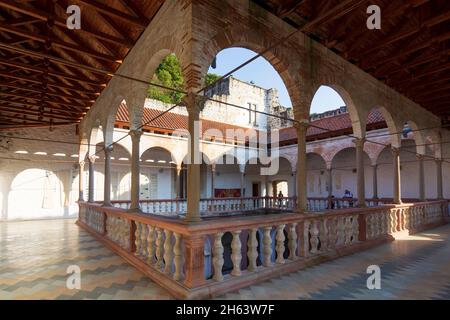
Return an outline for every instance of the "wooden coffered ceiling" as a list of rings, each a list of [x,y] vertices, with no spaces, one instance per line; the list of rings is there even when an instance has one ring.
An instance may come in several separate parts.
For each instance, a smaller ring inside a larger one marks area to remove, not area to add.
[[[161,6],[164,0],[143,1],[139,0],[34,0],[0,0],[0,128],[31,126],[52,126],[79,122],[92,105],[110,79],[109,73],[113,74]],[[68,6],[75,4],[81,8],[81,30],[69,30],[66,25],[67,14],[66,10]]]
[[[354,64],[443,119],[446,122],[450,120],[450,1],[446,0],[328,0],[252,0],[296,28],[306,27],[304,32],[350,62]],[[378,5],[381,10],[381,30],[369,30],[365,25],[369,16],[366,12],[369,5]]]
[[[28,126],[51,126],[79,122],[107,84],[113,74],[165,0],[0,0],[0,128]],[[450,0],[301,0],[251,0],[297,28],[303,27],[304,32],[330,49],[418,103],[444,120],[450,120]],[[79,5],[82,12],[82,29],[74,31],[68,30],[66,26],[66,8],[71,4]],[[381,6],[382,30],[366,29],[367,7],[372,4]]]

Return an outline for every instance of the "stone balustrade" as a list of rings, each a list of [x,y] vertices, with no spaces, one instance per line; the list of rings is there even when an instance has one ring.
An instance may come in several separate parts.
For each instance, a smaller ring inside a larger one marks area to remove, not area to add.
[[[445,223],[448,219],[448,200],[412,204],[392,205],[331,211],[319,215],[310,213],[300,214],[290,213],[243,215],[231,217],[211,218],[196,224],[186,224],[181,220],[142,214],[130,213],[123,209],[103,207],[99,204],[80,203],[80,211],[78,223],[128,261],[179,298],[200,298],[213,296],[285,273],[295,271],[310,265],[318,263],[389,241],[399,232],[416,232]]]
[[[203,216],[211,216],[223,214],[241,213],[241,212],[266,209],[279,210],[294,210],[296,202],[295,197],[245,197],[241,198],[205,198],[200,200],[200,210]],[[171,217],[184,216],[187,210],[187,202],[183,199],[153,199],[151,200],[140,200],[141,211],[145,213]],[[130,205],[130,201],[126,200],[116,200],[111,202],[115,208],[129,209]]]

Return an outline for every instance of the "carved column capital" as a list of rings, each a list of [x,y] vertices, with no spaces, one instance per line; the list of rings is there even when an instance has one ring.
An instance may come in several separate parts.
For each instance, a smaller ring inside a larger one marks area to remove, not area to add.
[[[309,120],[305,119],[300,119],[302,120],[297,120],[293,125],[296,129],[298,131],[306,131],[310,125],[310,124]]]
[[[89,156],[87,158],[89,163],[94,164],[97,157],[94,155]]]
[[[181,104],[184,105],[189,113],[200,113],[203,109],[207,100],[207,97],[195,94],[196,93],[191,92],[184,96]]]
[[[393,156],[399,156],[400,154],[400,148],[396,147],[391,147],[391,152]]]
[[[141,135],[142,135],[142,131],[138,129],[133,129],[135,130],[131,130],[130,129],[129,134],[133,141],[134,138],[135,139],[140,139]]]
[[[351,141],[354,143],[357,148],[359,147],[363,147],[366,140],[365,138],[356,138]]]

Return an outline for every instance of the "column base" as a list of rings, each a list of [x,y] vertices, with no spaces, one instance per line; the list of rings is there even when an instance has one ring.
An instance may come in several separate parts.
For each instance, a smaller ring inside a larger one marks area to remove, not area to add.
[[[132,213],[138,213],[142,214],[143,213],[141,209],[142,208],[137,207],[135,208],[131,208],[127,210],[127,212]]]
[[[113,207],[112,203],[110,202],[104,202],[102,205],[102,207]]]
[[[199,216],[197,216],[191,217],[186,215],[184,219],[183,218],[183,223],[186,223],[187,224],[201,222],[202,220],[203,219]]]

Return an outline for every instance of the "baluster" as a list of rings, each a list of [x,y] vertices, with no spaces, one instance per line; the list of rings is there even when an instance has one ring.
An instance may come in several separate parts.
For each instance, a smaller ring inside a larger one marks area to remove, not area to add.
[[[182,238],[180,234],[175,232],[174,233],[175,242],[174,247],[174,261],[175,271],[173,277],[173,279],[177,281],[181,280],[184,276],[183,271],[183,266],[182,245]]]
[[[358,242],[359,232],[358,215],[354,215],[353,217],[352,215],[352,244]]]
[[[320,236],[321,251],[326,251],[328,248],[328,223],[327,219],[323,219],[320,221],[318,221],[320,229],[319,228]]]
[[[284,254],[285,248],[284,243],[285,239],[284,232],[285,225],[283,223],[282,225],[278,225],[276,229],[276,251],[277,255],[276,262],[279,264],[284,264],[285,262],[283,254]]]
[[[289,249],[289,259],[291,260],[295,260],[297,256],[296,252],[297,248],[297,233],[296,229],[297,227],[297,223],[293,223],[289,225],[289,234],[288,232],[289,241],[288,245]]]
[[[214,272],[213,279],[217,281],[222,281],[223,279],[222,269],[224,262],[223,253],[224,251],[222,243],[222,237],[224,233],[222,232],[218,232],[220,233],[215,234],[215,238],[213,252],[213,260]]]
[[[164,230],[165,235],[164,248],[164,273],[168,274],[171,273],[173,257],[172,238],[172,233],[171,231],[166,229],[167,230]]]
[[[310,225],[311,227],[310,221],[306,220],[305,222],[304,220],[303,235],[303,252],[302,252],[304,256],[308,256],[309,254],[309,241]]]
[[[272,266],[271,258],[272,252],[272,248],[271,246],[272,242],[271,235],[271,231],[272,227],[266,227],[262,230],[264,230],[263,235],[263,244],[264,248],[263,249],[264,255],[264,259],[263,266],[268,267]]]
[[[328,240],[328,249],[331,250],[335,249],[337,240],[337,219],[335,218],[331,218],[327,220],[328,235],[329,233]]]
[[[146,244],[147,234],[148,228],[147,227],[144,223],[140,223],[141,227],[141,232],[140,230],[141,236],[141,244],[140,251],[142,256],[145,257],[146,257],[148,252],[147,249],[147,242]],[[138,251],[137,247],[136,246],[136,251]]]
[[[343,219],[343,217],[337,217],[337,241],[336,243],[338,247],[343,245],[345,241],[345,227]]]
[[[240,235],[241,231],[240,230],[238,231],[233,231],[232,233],[233,237],[231,245],[232,249],[231,260],[232,258],[233,265],[233,269],[231,273],[231,275],[236,276],[240,276],[241,274],[240,264],[242,259],[241,248],[241,244]]]
[[[258,245],[257,240],[257,229],[251,229],[249,235],[248,242],[247,247],[248,245],[248,253],[247,253],[249,265],[248,266],[248,270],[251,271],[256,271],[257,269],[257,259],[258,255],[257,246]]]
[[[351,217],[349,216],[343,218],[345,222],[345,245],[349,245],[351,243],[352,231],[353,230],[351,221]]]
[[[152,226],[148,225],[147,242],[147,262],[149,265],[153,265],[154,264],[155,248],[154,234],[155,228]]]
[[[317,253],[318,252],[319,238],[319,229],[317,225],[318,221],[314,220],[313,221],[311,224],[311,237],[310,241],[311,245],[311,250],[309,251],[313,254]]]
[[[395,209],[394,211],[393,209],[390,213],[390,217],[389,215],[390,221],[390,232],[388,233],[392,234],[395,233],[396,229],[395,219],[396,213]]]
[[[408,208],[404,215],[404,219],[403,223],[404,225],[404,229],[408,230],[411,229],[410,226],[410,220],[411,210],[409,209]]]
[[[156,264],[159,269],[161,269],[162,268],[164,263],[163,260],[163,238],[162,229],[160,228],[156,228],[157,235],[156,242]]]

